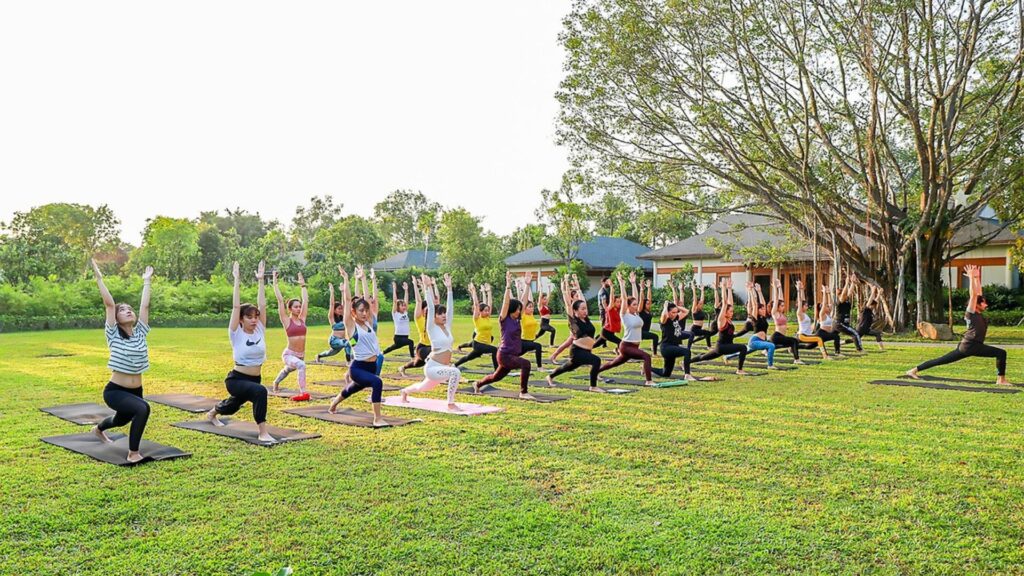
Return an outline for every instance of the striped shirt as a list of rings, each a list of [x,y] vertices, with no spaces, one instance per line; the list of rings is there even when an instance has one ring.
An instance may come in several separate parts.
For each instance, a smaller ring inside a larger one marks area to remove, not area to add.
[[[141,374],[149,368],[147,337],[150,327],[139,320],[135,326],[131,336],[126,339],[121,337],[117,325],[105,325],[105,332],[110,353],[108,368],[113,371],[126,374]]]

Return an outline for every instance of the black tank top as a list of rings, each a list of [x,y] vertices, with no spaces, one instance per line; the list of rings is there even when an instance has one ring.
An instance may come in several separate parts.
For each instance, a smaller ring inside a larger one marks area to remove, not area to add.
[[[703,321],[707,318],[706,314],[703,309],[699,309],[694,311],[692,316],[694,321]]]
[[[732,322],[726,322],[724,326],[719,327],[718,344],[732,344],[735,336],[735,328]]]
[[[758,317],[755,322],[755,332],[765,332],[767,336],[768,326],[768,321],[766,317]]]
[[[839,322],[845,324],[849,324],[851,318],[852,308],[852,304],[848,301],[838,303],[837,308],[837,313]]]
[[[596,332],[594,326],[590,321],[588,316],[583,319],[580,319],[575,316],[569,316],[569,328],[574,338],[579,339],[588,337],[593,338]]]

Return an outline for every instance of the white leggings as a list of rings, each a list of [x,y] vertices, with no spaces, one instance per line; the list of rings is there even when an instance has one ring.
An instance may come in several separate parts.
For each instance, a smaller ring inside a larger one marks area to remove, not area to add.
[[[306,388],[306,367],[303,356],[287,348],[282,352],[282,360],[285,366],[276,378],[274,382],[275,386],[280,384],[292,371],[298,371],[298,384],[300,392],[305,392]]]
[[[461,371],[455,366],[438,363],[432,359],[428,359],[424,371],[425,379],[419,383],[409,386],[401,391],[407,394],[431,391],[439,384],[446,381],[448,382],[447,399],[450,404],[455,402],[455,396],[461,376]]]

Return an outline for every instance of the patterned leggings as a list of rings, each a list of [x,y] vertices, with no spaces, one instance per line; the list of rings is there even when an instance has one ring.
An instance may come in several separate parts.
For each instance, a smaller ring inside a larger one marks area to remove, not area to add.
[[[455,366],[438,363],[432,359],[428,359],[424,372],[425,377],[424,380],[417,384],[411,385],[402,390],[402,393],[407,394],[431,391],[439,384],[448,381],[447,396],[448,404],[455,403],[455,396],[461,376],[461,371]]]

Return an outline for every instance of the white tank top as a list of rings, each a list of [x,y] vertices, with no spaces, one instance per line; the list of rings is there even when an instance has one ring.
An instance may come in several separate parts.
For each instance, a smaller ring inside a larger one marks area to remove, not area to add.
[[[638,343],[642,341],[642,335],[643,321],[640,316],[624,312],[622,315],[622,322],[624,329],[624,334],[621,340],[632,343]]]
[[[234,331],[229,330],[229,336],[233,350],[233,356],[235,364],[241,366],[260,366],[266,361],[266,352],[265,331],[262,323],[258,322],[253,333],[246,333],[240,324]]]
[[[433,313],[435,306],[433,299],[432,290],[427,290],[425,297],[427,304],[427,315],[424,320],[426,323],[426,328],[429,336],[432,353],[448,352],[452,351],[454,343],[454,337],[452,333],[453,311],[453,295],[450,290],[447,295],[446,316],[446,326],[442,327],[436,324]]]
[[[361,361],[375,361],[380,353],[379,341],[376,334],[372,328],[365,328],[357,322],[354,325],[354,331],[352,347],[352,353],[355,359]]]
[[[800,334],[808,336],[814,335],[813,334],[812,330],[813,324],[812,320],[809,315],[805,314],[798,314],[799,330]]]
[[[833,325],[833,318],[829,315],[824,315],[821,320],[821,324],[823,328],[831,328]]]

